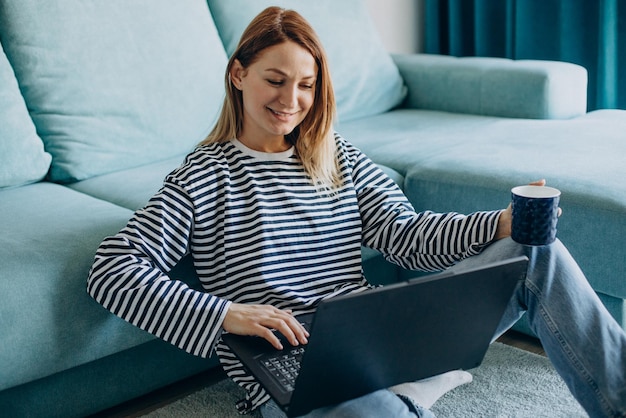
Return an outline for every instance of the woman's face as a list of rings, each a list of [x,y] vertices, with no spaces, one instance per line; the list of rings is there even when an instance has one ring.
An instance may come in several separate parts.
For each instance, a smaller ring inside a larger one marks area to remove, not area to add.
[[[313,56],[305,49],[290,40],[263,50],[254,63],[245,68],[236,59],[230,73],[232,82],[243,94],[243,128],[238,139],[252,149],[267,152],[278,152],[286,150],[290,145],[286,143],[284,136],[293,131],[305,118],[312,106],[314,99],[317,74],[317,67]]]

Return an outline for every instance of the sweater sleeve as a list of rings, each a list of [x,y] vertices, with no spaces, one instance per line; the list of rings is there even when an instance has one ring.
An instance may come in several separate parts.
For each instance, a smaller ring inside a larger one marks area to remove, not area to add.
[[[356,151],[352,174],[358,198],[363,226],[363,245],[380,251],[386,259],[404,268],[412,270],[435,271],[442,270],[469,256],[477,254],[493,239],[501,211],[476,212],[469,215],[454,213],[436,213],[429,211],[417,213],[398,186],[377,166],[362,153]]]
[[[194,223],[193,203],[183,188],[172,182],[166,181],[162,189],[151,200],[145,208],[137,211],[124,229],[114,236],[105,239],[98,249],[88,278],[87,291],[99,303],[116,315],[136,326],[194,355],[208,357],[221,334],[221,326],[230,302],[191,288],[182,281],[170,279],[166,274],[187,254]]]

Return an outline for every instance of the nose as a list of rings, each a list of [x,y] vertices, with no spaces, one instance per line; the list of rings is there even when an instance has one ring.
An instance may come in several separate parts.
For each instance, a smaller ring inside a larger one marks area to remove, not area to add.
[[[281,91],[281,95],[279,99],[279,103],[284,106],[288,109],[293,109],[297,107],[298,101],[298,97],[299,93],[298,86],[294,84],[285,85]]]

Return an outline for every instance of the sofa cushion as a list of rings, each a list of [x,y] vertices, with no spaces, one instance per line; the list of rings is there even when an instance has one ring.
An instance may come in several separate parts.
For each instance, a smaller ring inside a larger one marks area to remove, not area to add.
[[[406,94],[403,81],[391,57],[386,51],[380,39],[363,0],[324,0],[308,1],[286,0],[208,0],[209,5],[225,47],[229,55],[233,53],[245,28],[258,13],[267,7],[273,5],[295,10],[302,14],[316,30],[327,52],[337,99],[339,120],[348,120],[385,112],[399,104]]]
[[[67,182],[166,159],[189,151],[207,135],[214,122],[223,100],[223,77],[226,55],[204,0],[118,0],[102,1],[62,0],[44,3],[36,0],[23,0],[0,3],[0,37],[11,62],[37,129],[53,159],[50,175],[54,181]]]
[[[438,111],[407,109],[398,109],[386,113],[354,121],[340,122],[335,129],[345,138],[356,146],[378,164],[383,164],[396,170],[404,176],[413,166],[420,165],[433,157],[446,152],[449,147],[460,146],[468,142],[462,132],[480,131],[501,120],[500,118],[463,114],[457,114]]]
[[[186,378],[198,374],[219,364],[217,356],[207,359],[191,355],[163,341],[155,339],[131,349],[122,351],[87,364],[70,369],[27,384],[0,391],[0,404],[4,417],[45,417],[50,418],[136,416],[140,414],[107,413],[103,411],[169,385],[179,383]]]
[[[86,292],[86,279],[98,246],[105,236],[114,234],[125,225],[132,214],[130,211],[49,182],[39,183],[0,191],[0,261],[0,362],[2,366],[0,390],[34,380],[118,352],[155,338],[111,314],[95,302]]]
[[[626,167],[623,160],[626,150],[626,110],[599,110],[571,120],[528,120],[499,118],[430,111],[402,109],[363,120],[347,122],[338,127],[339,133],[360,148],[376,162],[390,166],[405,176],[405,192],[417,210],[456,211],[467,213],[478,210],[504,209],[510,201],[510,187],[544,178],[562,191],[561,206],[564,212],[559,221],[558,234],[576,258],[595,290],[610,296],[626,298],[626,266],[606,261],[622,259],[626,232],[625,216],[626,208]]]
[[[0,188],[22,185],[40,180],[45,176],[50,165],[51,156],[44,151],[43,143],[37,134],[33,123],[29,115],[11,66],[7,59],[1,44],[0,47]]]
[[[183,162],[185,156],[184,155],[142,166],[94,177],[68,185],[70,188],[128,209],[135,210],[142,208],[161,187],[166,176]]]

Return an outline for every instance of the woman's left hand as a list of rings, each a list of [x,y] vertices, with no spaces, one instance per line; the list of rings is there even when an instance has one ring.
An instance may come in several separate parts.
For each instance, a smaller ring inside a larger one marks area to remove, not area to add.
[[[512,204],[509,204],[507,208],[502,212],[499,218],[494,238],[494,240],[497,240],[511,236],[512,218]],[[546,182],[545,178],[537,181],[530,183],[530,185],[537,186],[545,186]],[[558,216],[560,216],[562,212],[561,207],[558,210]]]

